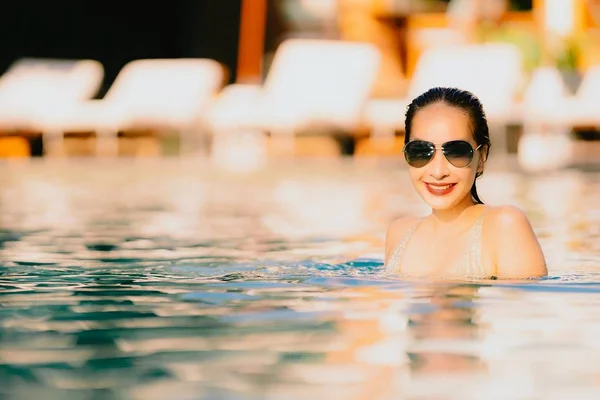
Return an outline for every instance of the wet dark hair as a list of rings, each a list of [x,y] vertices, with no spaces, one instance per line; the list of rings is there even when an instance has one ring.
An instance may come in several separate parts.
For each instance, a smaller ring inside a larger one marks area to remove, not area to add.
[[[449,106],[457,108],[465,112],[469,117],[473,131],[473,136],[477,144],[481,146],[481,150],[487,160],[489,149],[491,145],[488,125],[485,113],[482,105],[477,97],[468,91],[455,88],[443,87],[436,87],[428,90],[414,99],[407,108],[405,122],[405,136],[404,140],[405,144],[409,142],[411,133],[412,122],[415,115],[418,111],[430,105],[438,103],[443,103]],[[470,192],[474,202],[477,204],[483,204],[477,193],[476,182],[474,182]],[[476,178],[477,179],[483,173],[477,173]]]

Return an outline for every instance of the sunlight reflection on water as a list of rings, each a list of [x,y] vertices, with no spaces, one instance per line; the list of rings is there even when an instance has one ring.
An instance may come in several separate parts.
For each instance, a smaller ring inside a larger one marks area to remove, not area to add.
[[[396,217],[427,212],[412,189],[401,163],[318,161],[285,164],[243,176],[217,171],[199,161],[163,160],[101,162],[80,160],[71,162],[39,162],[0,165],[0,376],[3,395],[57,398],[89,398],[90,394],[115,398],[284,398],[535,399],[596,398],[600,395],[600,319],[596,312],[600,303],[600,179],[596,173],[573,170],[529,176],[504,168],[490,168],[480,182],[480,193],[490,204],[515,203],[528,213],[548,259],[550,276],[542,281],[477,283],[410,281],[381,277],[383,237],[387,224]]]

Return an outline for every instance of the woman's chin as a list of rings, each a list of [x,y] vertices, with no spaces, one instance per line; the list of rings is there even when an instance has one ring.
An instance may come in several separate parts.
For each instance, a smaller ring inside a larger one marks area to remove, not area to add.
[[[421,196],[426,203],[434,210],[438,211],[442,211],[451,209],[456,206],[459,202],[457,198],[453,195],[439,196],[433,195],[428,192],[424,193],[421,193]]]

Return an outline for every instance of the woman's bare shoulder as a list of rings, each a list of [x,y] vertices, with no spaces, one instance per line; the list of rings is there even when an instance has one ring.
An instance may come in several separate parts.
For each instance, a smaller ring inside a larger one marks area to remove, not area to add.
[[[486,214],[485,222],[488,226],[487,230],[492,237],[494,257],[499,276],[519,278],[542,276],[547,274],[546,264],[542,250],[526,213],[517,207],[510,205],[491,207]]]
[[[420,219],[416,217],[403,217],[397,219],[390,223],[387,230],[386,237],[386,261],[393,250],[401,239],[407,233],[409,229],[417,223]]]
[[[502,230],[517,230],[529,228],[531,227],[529,220],[525,212],[519,208],[513,205],[503,205],[501,206],[493,206],[495,207],[488,206],[486,211],[485,222],[495,228]]]

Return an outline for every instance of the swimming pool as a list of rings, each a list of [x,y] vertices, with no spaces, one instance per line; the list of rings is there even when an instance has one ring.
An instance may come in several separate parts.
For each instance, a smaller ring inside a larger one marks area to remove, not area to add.
[[[5,163],[0,165],[0,392],[5,396],[58,398],[293,399],[529,399],[600,398],[600,178],[595,171],[572,170],[536,175],[520,174],[509,161],[490,165],[479,186],[484,202],[517,204],[528,212],[548,258],[550,277],[540,282],[477,284],[445,282],[409,282],[381,277],[383,234],[391,218],[427,211],[413,192],[401,162],[335,160],[280,162],[263,171],[240,175],[220,171],[201,161],[168,159]]]

